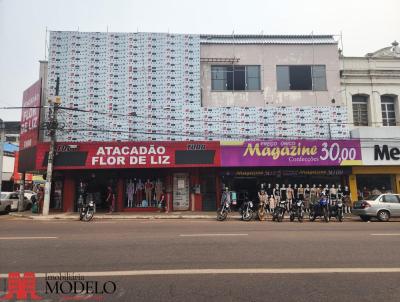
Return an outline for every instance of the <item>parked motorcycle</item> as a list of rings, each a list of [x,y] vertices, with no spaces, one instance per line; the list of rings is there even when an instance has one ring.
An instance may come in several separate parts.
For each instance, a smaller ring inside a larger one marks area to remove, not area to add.
[[[83,221],[87,222],[91,220],[93,218],[95,210],[95,205],[94,201],[90,201],[87,203],[81,203],[79,208],[78,209],[80,220]]]
[[[290,221],[294,221],[295,218],[297,218],[299,222],[303,222],[304,216],[304,203],[302,200],[298,200],[294,202],[293,202],[292,206],[290,209],[289,213],[290,217]]]
[[[315,204],[311,209],[309,216],[309,220],[314,222],[317,217],[323,218],[325,222],[329,222],[330,217],[329,216],[329,210],[328,199],[324,196],[322,196],[318,203]]]
[[[334,217],[340,222],[342,222],[344,217],[344,210],[343,201],[340,199],[333,204],[329,206],[329,218]]]
[[[226,200],[222,203],[221,207],[217,210],[217,220],[220,221],[224,221],[227,217],[229,212],[231,212],[231,208],[230,203]]]
[[[254,214],[254,208],[253,210],[254,205],[253,202],[247,199],[243,202],[241,210],[242,220],[246,221],[250,221],[253,218]]]
[[[285,200],[281,200],[275,208],[272,218],[272,221],[282,222],[284,217],[284,215],[286,211],[286,207],[287,201]]]

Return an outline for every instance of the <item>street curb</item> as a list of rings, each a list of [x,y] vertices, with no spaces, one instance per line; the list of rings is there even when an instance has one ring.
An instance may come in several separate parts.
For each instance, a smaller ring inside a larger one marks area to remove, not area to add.
[[[216,220],[216,215],[211,216],[205,215],[170,215],[166,216],[154,215],[121,215],[111,214],[109,215],[95,215],[93,220],[151,220],[174,219],[207,219]],[[10,216],[34,220],[79,220],[79,216],[75,215],[60,215],[58,216],[54,215],[50,215],[46,217],[41,215],[26,215],[18,213],[9,213]],[[235,217],[234,215],[229,218],[240,218],[240,216]]]
[[[163,215],[130,215],[110,214],[95,215],[93,220],[165,220],[191,219],[194,220],[216,220],[216,215],[181,215],[177,214]],[[39,215],[27,215],[19,213],[9,213],[10,216],[27,219],[34,220],[42,221],[57,220],[72,220],[79,221],[79,215],[68,215],[62,214],[45,216]],[[227,219],[228,221],[232,219],[237,220],[241,220],[241,215],[230,215]],[[345,221],[351,221],[354,216],[345,217]],[[289,217],[285,217],[285,220],[289,219]]]

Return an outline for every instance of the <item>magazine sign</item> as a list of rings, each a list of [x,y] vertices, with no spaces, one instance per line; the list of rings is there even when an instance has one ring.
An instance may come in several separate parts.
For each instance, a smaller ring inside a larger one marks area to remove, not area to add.
[[[255,141],[225,142],[221,143],[221,165],[227,167],[255,166],[259,167],[268,166],[337,166],[362,165],[360,144],[359,140],[268,140],[266,141]]]

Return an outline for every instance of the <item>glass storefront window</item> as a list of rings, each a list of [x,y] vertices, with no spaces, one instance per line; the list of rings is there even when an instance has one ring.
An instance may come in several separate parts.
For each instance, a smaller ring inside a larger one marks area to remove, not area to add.
[[[124,208],[139,208],[160,207],[165,198],[164,191],[164,184],[161,178],[139,178],[134,176],[125,178],[125,189]]]
[[[362,199],[369,198],[370,195],[378,195],[384,193],[393,193],[393,179],[392,175],[372,174],[368,175],[357,175],[357,186],[358,190],[357,195],[358,195],[358,199]]]

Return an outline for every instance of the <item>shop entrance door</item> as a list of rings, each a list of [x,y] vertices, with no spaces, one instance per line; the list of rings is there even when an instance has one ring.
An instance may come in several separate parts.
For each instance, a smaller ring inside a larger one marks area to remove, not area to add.
[[[173,185],[173,210],[183,210],[181,211],[189,210],[189,175],[186,173],[176,173],[174,174]]]
[[[214,175],[209,175],[211,176],[206,176],[202,177],[201,187],[202,199],[202,210],[205,211],[216,211],[216,179]]]

